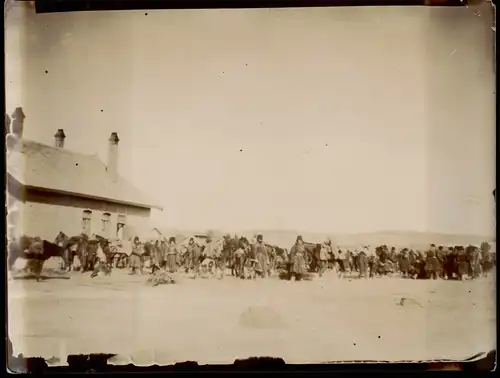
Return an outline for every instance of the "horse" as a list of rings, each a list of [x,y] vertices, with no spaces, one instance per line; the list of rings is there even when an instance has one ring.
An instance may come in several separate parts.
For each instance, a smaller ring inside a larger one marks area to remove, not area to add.
[[[111,243],[110,243],[109,239],[103,237],[99,235],[95,235],[95,237],[98,241],[99,247],[101,248],[104,255],[102,256],[105,258],[104,262],[109,266],[113,265],[114,258],[117,252],[116,250],[112,250],[110,246]]]
[[[221,249],[222,258],[231,270],[231,275],[234,276],[236,275],[235,267],[234,254],[238,248],[239,244],[239,239],[235,238],[231,238],[228,234],[223,238],[222,245],[222,251]]]
[[[63,259],[65,264],[64,269],[68,271],[76,269],[75,262],[75,258],[76,256],[79,261],[80,257],[77,252],[82,237],[84,237],[83,234],[78,236],[68,237],[64,232],[60,231],[56,237],[54,243],[60,246],[64,249],[64,257]],[[80,260],[79,264],[76,265],[81,265]]]
[[[34,254],[42,254],[41,245],[35,246],[36,243],[40,243],[43,241],[38,237],[32,237],[25,235],[18,237],[8,241],[7,247],[8,255],[7,261],[8,269],[12,270],[17,259],[20,258],[28,259],[31,258],[35,258]]]
[[[308,267],[309,272],[316,272],[319,268],[320,254],[321,248],[321,244],[317,243],[304,242],[303,244],[305,250],[306,264]]]
[[[64,232],[60,231],[56,237],[54,241],[54,243],[60,246],[60,247],[64,248],[64,259],[63,257],[64,263],[64,269],[67,271],[70,265],[71,256],[70,255],[71,253],[67,245],[69,238]]]
[[[94,265],[92,274],[91,275],[92,278],[96,277],[102,270],[107,276],[111,274],[114,257],[114,253],[111,250],[109,245],[110,243],[108,240],[96,234],[96,242],[93,239],[89,244],[92,248],[96,248]]]
[[[15,262],[20,257],[29,261],[26,268],[32,270],[38,281],[40,278],[44,263],[51,257],[64,257],[64,249],[56,244],[43,239],[43,240],[38,237],[34,238],[24,235],[17,240],[10,241],[8,245],[8,255],[9,253],[8,266],[11,270]]]
[[[82,273],[94,270],[94,266],[96,261],[97,245],[100,241],[96,239],[89,239],[86,234],[80,234],[82,235],[70,238],[76,241],[76,246],[75,257],[77,257],[81,265],[81,269],[80,270]]]
[[[93,270],[94,266],[96,249],[93,245],[97,241],[91,242],[86,234],[82,234],[80,235],[71,237],[66,247],[70,249],[69,257],[70,255],[70,270],[78,270],[82,273]]]

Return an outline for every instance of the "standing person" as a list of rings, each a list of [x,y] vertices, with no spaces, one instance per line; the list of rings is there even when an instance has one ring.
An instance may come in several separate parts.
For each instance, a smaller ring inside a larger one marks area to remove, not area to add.
[[[407,248],[403,248],[399,259],[399,269],[403,278],[407,278],[409,273],[409,261],[408,250]]]
[[[375,249],[368,245],[364,247],[367,257],[367,262],[369,274],[369,278],[373,278],[376,270],[376,256]]]
[[[135,236],[132,243],[131,249],[130,262],[130,266],[131,270],[130,274],[134,274],[138,271],[136,270],[139,269],[142,275],[142,255],[143,253],[141,244],[138,236]]]
[[[428,278],[437,279],[438,272],[437,271],[437,265],[436,248],[434,244],[431,244],[430,249],[427,251],[426,256],[425,270]]]
[[[189,257],[190,262],[189,263],[189,268],[193,271],[194,275],[194,279],[198,277],[200,273],[200,267],[201,249],[197,243],[195,243],[195,241],[193,237],[192,236],[189,240],[187,248],[187,252]]]
[[[177,246],[175,237],[171,237],[169,240],[169,244],[167,248],[167,268],[170,273],[175,273],[177,270],[177,262],[178,248]]]
[[[337,259],[338,261],[338,256],[337,247],[332,246],[331,241],[330,242],[330,254],[328,260],[328,267],[335,273],[334,277],[338,277],[338,264]]]
[[[358,261],[359,275],[360,279],[362,277],[367,278],[368,258],[368,248],[367,246],[363,246],[359,252],[357,257]]]
[[[322,277],[327,268],[328,261],[331,251],[330,242],[327,238],[321,245],[319,260],[319,277]]]
[[[243,241],[240,240],[238,245],[238,249],[234,252],[234,264],[235,276],[241,278],[241,279],[245,278],[244,272],[245,254],[246,254],[245,249],[246,247]]]
[[[212,275],[216,273],[214,271],[215,269],[215,263],[214,259],[215,251],[214,252],[215,247],[212,241],[211,237],[207,237],[205,247],[203,251],[203,264],[207,266],[209,271]]]
[[[445,263],[446,255],[446,251],[444,250],[444,246],[440,245],[442,246],[439,246],[436,252],[437,264],[437,268],[438,276],[443,279],[445,278],[444,263]]]
[[[160,250],[163,257],[162,258],[162,263],[161,267],[163,270],[166,266],[167,256],[168,247],[168,244],[166,240],[161,240],[160,245]]]
[[[153,253],[153,265],[152,269],[153,273],[157,270],[161,269],[161,268],[164,264],[163,260],[164,258],[164,254],[160,246],[160,243],[157,239],[152,247]]]
[[[291,268],[291,273],[295,278],[296,281],[298,281],[305,275],[307,271],[305,257],[305,246],[304,248],[302,236],[299,235],[297,238],[295,243],[292,247],[290,251],[290,256],[292,265]]]
[[[355,271],[359,272],[359,267],[358,265],[359,261],[358,259],[360,250],[356,247],[354,247],[351,253],[350,260],[351,260],[350,267],[351,265],[351,269],[350,273],[357,272]]]
[[[263,242],[263,236],[259,234],[256,239],[256,243],[254,245],[255,256],[257,260],[257,269],[256,267],[257,272],[261,274],[265,279],[268,272],[268,256],[266,247]]]

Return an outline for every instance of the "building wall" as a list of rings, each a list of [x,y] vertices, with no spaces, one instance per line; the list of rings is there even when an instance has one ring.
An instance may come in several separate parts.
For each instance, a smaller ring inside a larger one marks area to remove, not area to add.
[[[117,224],[119,215],[125,215],[125,226],[123,237],[127,238],[136,234],[140,235],[150,228],[150,219],[151,209],[125,205],[114,204],[109,202],[93,200],[72,196],[65,196],[39,191],[27,191],[20,206],[19,227],[17,227],[16,234],[23,233],[32,236],[37,236],[52,241],[60,231],[70,236],[79,235],[83,230],[83,213],[86,209],[91,211],[91,233],[113,238],[117,237]],[[109,235],[103,235],[102,228],[103,213],[109,213]]]

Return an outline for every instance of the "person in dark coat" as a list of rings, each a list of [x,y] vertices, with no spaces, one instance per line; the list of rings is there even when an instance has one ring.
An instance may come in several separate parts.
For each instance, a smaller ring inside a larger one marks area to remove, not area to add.
[[[298,236],[295,243],[292,247],[290,251],[291,265],[291,272],[292,276],[294,276],[296,281],[300,280],[307,272],[305,256],[306,251],[304,246],[302,236]]]
[[[136,270],[139,269],[142,275],[142,260],[143,248],[141,244],[138,236],[135,236],[133,240],[132,247],[132,249],[130,257],[130,266],[131,270],[130,274],[134,274],[138,271]]]
[[[164,254],[160,246],[160,241],[158,240],[157,239],[152,247],[153,253],[153,272],[160,269],[164,266]]]
[[[245,257],[247,249],[247,244],[244,240],[240,240],[238,244],[238,247],[234,254],[234,262],[235,276],[240,278],[243,279],[245,278]]]
[[[407,248],[403,248],[400,255],[399,260],[399,269],[402,275],[402,277],[407,278],[409,274],[410,269],[410,262],[408,250]]]
[[[257,260],[257,264],[256,271],[261,274],[263,278],[265,278],[268,271],[268,263],[269,261],[266,247],[263,242],[263,236],[258,234],[257,239],[257,240],[254,246],[255,256]]]
[[[327,266],[328,260],[331,254],[331,245],[330,240],[327,239],[327,240],[322,243],[321,246],[320,252],[319,271],[319,277],[322,277],[327,268]]]
[[[425,269],[428,276],[428,278],[437,279],[438,271],[438,266],[437,268],[438,263],[436,255],[436,248],[434,244],[431,244],[430,249],[427,251],[426,256],[426,260]]]
[[[175,237],[171,237],[169,240],[169,244],[167,250],[167,268],[170,273],[175,273],[177,270],[177,259],[179,251],[177,246]]]
[[[187,248],[187,252],[189,257],[189,268],[193,271],[194,275],[194,279],[200,275],[200,270],[201,248],[195,243],[194,238],[190,238],[188,244]]]

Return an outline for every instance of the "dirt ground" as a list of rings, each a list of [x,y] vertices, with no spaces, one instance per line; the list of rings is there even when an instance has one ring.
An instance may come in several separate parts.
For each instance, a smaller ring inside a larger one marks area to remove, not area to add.
[[[223,281],[214,278],[193,280],[182,275],[176,276],[177,284],[152,287],[146,283],[148,276],[129,276],[127,271],[114,270],[112,276],[91,279],[89,274],[73,273],[68,280],[53,279],[42,282],[9,280],[9,332],[15,354],[21,353],[26,357],[40,356],[59,364],[65,364],[67,354],[110,353],[119,354],[109,362],[117,364],[133,362],[137,365],[168,364],[190,360],[202,363],[232,363],[235,359],[256,356],[282,357],[287,363],[316,363],[329,361],[380,360],[386,361],[452,359],[459,360],[494,349],[496,345],[495,278],[490,276],[472,281],[419,281],[396,278],[352,279],[339,279],[331,272],[312,281],[290,282],[272,278],[254,281],[242,281],[228,275]]]

